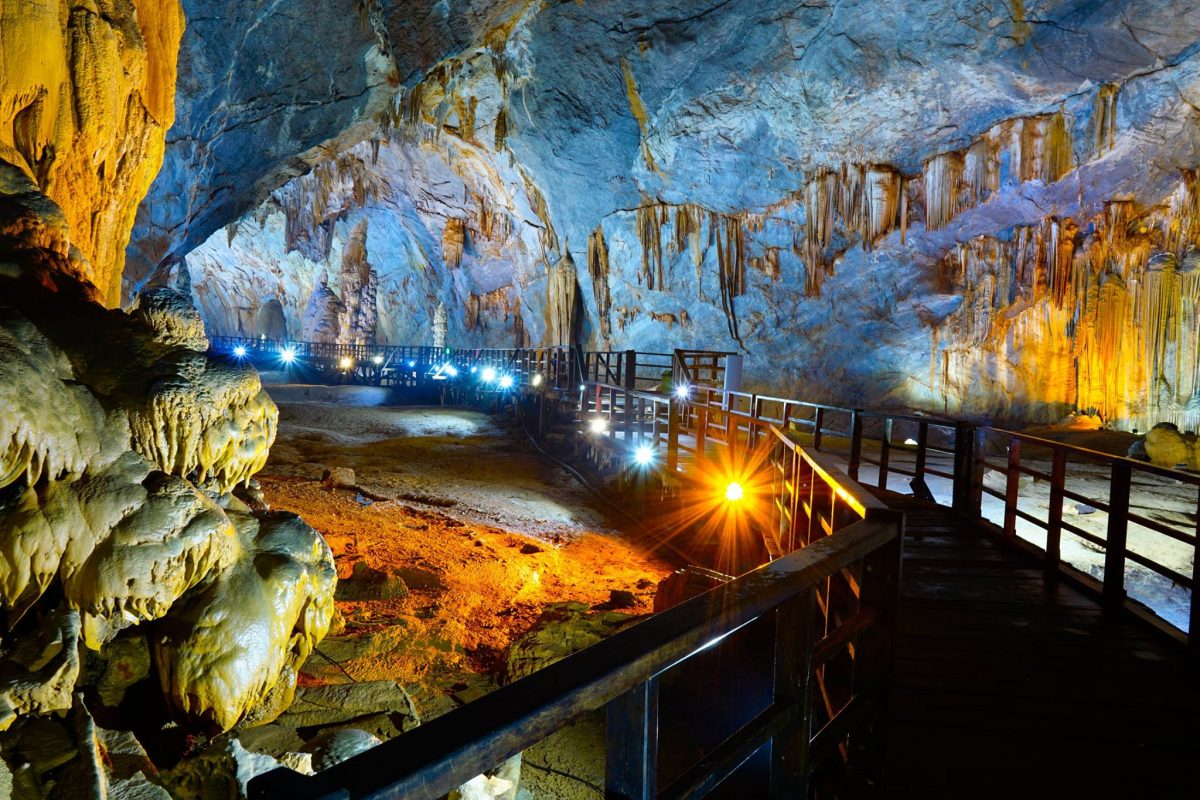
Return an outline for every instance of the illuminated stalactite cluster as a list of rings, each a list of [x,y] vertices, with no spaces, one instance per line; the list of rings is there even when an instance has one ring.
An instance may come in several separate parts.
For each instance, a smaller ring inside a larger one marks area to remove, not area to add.
[[[927,229],[932,230],[942,228],[963,211],[983,203],[995,193],[1004,182],[1040,180],[1044,183],[1056,182],[1074,167],[1073,143],[1068,118],[1060,111],[1050,114],[1010,119],[995,125],[964,150],[939,153],[926,162],[923,177]],[[1108,137],[1111,119],[1100,128],[1101,136]]]
[[[548,276],[546,310],[546,332],[545,345],[568,345],[575,344],[575,334],[579,305],[579,293],[576,266],[568,253],[558,262],[550,268]]]
[[[328,257],[332,240],[332,225],[351,208],[360,208],[382,196],[387,190],[386,180],[357,152],[340,153],[327,148],[310,172],[291,181],[273,193],[274,200],[284,212],[286,221],[285,240],[287,253],[297,249],[311,260],[318,261]]]
[[[857,237],[864,249],[871,250],[876,241],[899,227],[905,229],[907,224],[907,200],[904,179],[896,169],[886,165],[865,165],[843,164],[840,170],[818,169],[806,183],[801,196],[805,209],[804,240],[792,247],[806,264],[806,293],[812,296],[819,295],[824,276],[832,275],[833,263],[827,255],[840,225],[842,230]]]
[[[956,404],[971,400],[971,394],[993,388],[979,385],[982,375],[992,375],[999,391],[1011,397],[1007,410],[1017,413],[1040,405],[1097,414],[1104,419],[1143,429],[1166,420],[1191,429],[1200,421],[1200,254],[1200,208],[1195,175],[1188,171],[1167,205],[1140,214],[1129,201],[1112,201],[1090,225],[1094,232],[1084,235],[1070,219],[1047,218],[1035,226],[1018,226],[1008,241],[984,236],[959,245],[943,264],[943,290],[962,294],[963,308],[933,329],[930,394]]]

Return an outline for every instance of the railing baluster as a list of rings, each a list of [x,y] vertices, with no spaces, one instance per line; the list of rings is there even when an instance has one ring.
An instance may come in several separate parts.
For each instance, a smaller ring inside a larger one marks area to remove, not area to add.
[[[1193,657],[1200,659],[1200,587],[1200,544],[1200,496],[1198,496],[1196,511],[1196,523],[1193,529],[1195,539],[1193,559],[1192,584],[1190,595],[1190,620],[1188,638],[1188,647]]]
[[[1047,537],[1045,549],[1045,566],[1048,573],[1057,575],[1061,549],[1061,538],[1067,453],[1064,448],[1055,448],[1053,455],[1047,525]]]
[[[1109,497],[1109,515],[1106,542],[1102,596],[1106,609],[1117,610],[1122,609],[1125,597],[1124,582],[1125,554],[1127,543],[1128,519],[1131,483],[1131,468],[1128,461],[1118,460],[1112,463]]]
[[[1008,458],[1006,474],[1005,507],[1004,525],[1003,530],[1005,536],[1012,537],[1016,536],[1016,510],[1019,499],[1020,459],[1021,441],[1014,437],[1009,440]]]
[[[814,417],[813,446],[815,450],[820,451],[821,447],[822,437],[824,425],[824,408],[819,407],[815,409]]]
[[[918,426],[917,446],[916,461],[914,471],[914,479],[919,482],[924,482],[927,458],[928,428],[928,423],[922,421]]]
[[[809,797],[809,747],[811,742],[812,658],[814,639],[815,595],[811,588],[791,601],[780,606],[776,612],[776,645],[774,669],[774,703],[793,705],[797,711],[795,722],[772,740],[769,797],[773,800],[790,800]]]
[[[891,443],[893,432],[893,421],[890,417],[883,420],[883,431],[881,445],[878,486],[882,491],[887,489]]]
[[[658,678],[651,678],[623,695],[609,702],[606,708],[606,739],[605,798],[628,800],[653,800],[657,790],[658,735]]]
[[[860,409],[855,409],[851,412],[850,449],[850,454],[848,468],[848,475],[853,480],[858,481],[861,463],[863,427],[862,413]]]

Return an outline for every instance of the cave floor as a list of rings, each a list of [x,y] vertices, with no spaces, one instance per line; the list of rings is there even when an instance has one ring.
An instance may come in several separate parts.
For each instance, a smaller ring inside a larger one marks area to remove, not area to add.
[[[300,674],[301,698],[305,687],[349,682],[397,681],[411,694],[424,721],[486,692],[501,681],[510,645],[534,627],[550,605],[572,602],[587,605],[584,615],[638,615],[651,612],[655,584],[673,568],[604,516],[593,497],[564,471],[488,415],[464,408],[363,406],[282,399],[278,437],[259,479],[271,508],[295,512],[323,534],[333,550],[339,573],[339,621]],[[325,469],[353,468],[357,488],[327,489],[321,479]],[[611,590],[632,591],[633,603],[615,611],[608,605]],[[368,574],[393,580],[381,583],[362,580]]]

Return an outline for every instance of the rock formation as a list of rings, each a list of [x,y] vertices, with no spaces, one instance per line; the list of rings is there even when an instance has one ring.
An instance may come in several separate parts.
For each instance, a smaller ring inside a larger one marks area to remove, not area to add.
[[[154,179],[164,158],[164,135],[175,119],[176,58],[185,20],[179,0],[106,0],[97,3],[78,0],[15,0],[4,7],[0,37],[0,160],[24,172],[59,208],[71,232],[71,242],[80,255],[80,269],[97,287],[101,299],[112,306],[120,299],[122,269],[136,207]]]
[[[189,726],[214,732],[244,721],[267,720],[286,706],[295,687],[297,669],[329,626],[335,577],[330,551],[319,535],[296,517],[254,514],[229,493],[260,470],[275,434],[277,412],[252,369],[211,360],[200,318],[184,297],[165,289],[144,293],[132,314],[102,308],[62,214],[14,165],[2,166],[6,225],[0,237],[0,436],[0,597],[10,626],[0,647],[0,730],[21,716],[67,710],[73,707],[85,649],[100,650],[134,626],[153,640],[154,665],[170,709]]]

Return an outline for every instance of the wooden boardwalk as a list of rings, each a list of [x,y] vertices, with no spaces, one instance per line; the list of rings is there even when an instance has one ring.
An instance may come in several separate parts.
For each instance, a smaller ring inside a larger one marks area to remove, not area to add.
[[[1047,579],[1039,562],[1011,544],[953,516],[948,510],[890,493],[881,493],[888,504],[907,512],[894,673],[890,693],[884,797],[1200,797],[1200,665],[1128,615],[1103,614],[1097,601],[1065,580]]]

